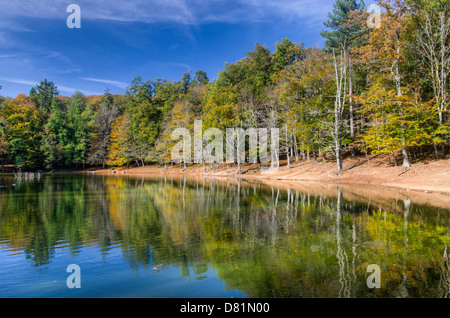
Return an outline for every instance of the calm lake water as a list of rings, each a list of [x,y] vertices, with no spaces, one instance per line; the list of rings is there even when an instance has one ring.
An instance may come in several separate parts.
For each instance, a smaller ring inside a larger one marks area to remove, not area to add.
[[[343,186],[268,184],[246,181],[209,179],[205,178],[108,176],[52,174],[33,180],[15,180],[10,176],[0,176],[0,185],[9,185],[0,189],[0,297],[397,297],[450,297],[450,212],[448,197],[432,194],[367,188],[353,189]],[[70,274],[66,270],[71,263],[80,266],[81,288],[68,288],[66,282]],[[371,263],[380,267],[380,288],[370,288],[366,282],[374,277],[368,267]]]

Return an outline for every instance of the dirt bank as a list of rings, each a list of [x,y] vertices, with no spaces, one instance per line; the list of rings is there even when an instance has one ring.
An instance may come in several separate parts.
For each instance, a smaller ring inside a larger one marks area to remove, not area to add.
[[[111,169],[91,169],[88,173],[105,174],[121,174],[138,175],[161,174],[177,174],[203,176],[228,177],[250,179],[259,179],[266,181],[289,181],[293,182],[304,181],[309,181],[338,184],[368,185],[403,189],[412,191],[433,192],[438,192],[450,195],[450,159],[434,160],[425,160],[412,164],[411,169],[404,171],[401,166],[389,165],[388,158],[381,156],[372,156],[369,161],[365,158],[347,158],[344,162],[344,169],[339,175],[335,174],[335,162],[331,161],[314,162],[313,160],[295,162],[291,163],[291,168],[287,169],[285,162],[280,162],[280,168],[272,173],[262,173],[257,165],[247,164],[243,166],[241,174],[237,174],[239,168],[222,163],[218,169],[212,171],[209,165],[205,167],[201,164],[190,164],[185,171],[178,166],[172,167],[168,164],[167,168],[157,165],[130,168],[122,167]]]

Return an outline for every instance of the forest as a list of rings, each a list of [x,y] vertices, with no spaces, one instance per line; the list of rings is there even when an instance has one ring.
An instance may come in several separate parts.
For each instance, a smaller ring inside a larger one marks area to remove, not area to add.
[[[138,75],[129,85],[124,95],[111,94],[107,87],[102,96],[86,96],[77,91],[70,97],[60,95],[56,84],[46,78],[26,93],[13,98],[0,96],[0,163],[22,170],[43,169],[80,169],[89,166],[105,167],[160,165],[173,164],[171,149],[176,143],[171,137],[172,130],[184,127],[193,132],[194,120],[202,120],[204,130],[213,127],[224,131],[228,128],[279,128],[279,158],[285,160],[288,169],[293,161],[327,159],[336,161],[336,173],[341,173],[344,158],[349,157],[385,154],[393,164],[409,169],[413,156],[430,150],[437,159],[448,155],[450,125],[448,116],[450,55],[450,6],[448,0],[389,0],[376,2],[381,8],[379,27],[368,27],[369,11],[362,0],[336,0],[321,33],[324,40],[324,47],[308,47],[285,38],[276,43],[274,52],[258,43],[237,62],[225,64],[212,82],[203,70],[185,72],[179,81],[170,82],[164,79],[147,80]]]

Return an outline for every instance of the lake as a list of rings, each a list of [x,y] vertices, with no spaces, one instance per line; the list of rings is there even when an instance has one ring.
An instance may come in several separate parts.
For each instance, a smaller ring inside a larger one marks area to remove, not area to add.
[[[126,175],[45,174],[38,178],[18,181],[7,175],[0,176],[0,198],[0,297],[303,297],[450,297],[450,200],[446,195],[389,189],[286,182],[269,183],[247,180],[173,176],[147,177]],[[72,272],[66,270],[71,263],[79,266],[78,276],[79,288],[69,288],[67,282]]]

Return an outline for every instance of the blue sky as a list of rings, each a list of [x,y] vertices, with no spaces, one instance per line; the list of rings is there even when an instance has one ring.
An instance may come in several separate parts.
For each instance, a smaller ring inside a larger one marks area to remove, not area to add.
[[[265,45],[273,52],[276,43],[287,37],[295,43],[304,42],[306,46],[322,46],[323,40],[319,34],[335,0],[128,0],[0,0],[1,13],[0,32],[0,95],[14,97],[19,93],[29,93],[30,88],[44,78],[53,81],[58,87],[62,95],[69,96],[77,89],[86,94],[102,94],[107,86],[114,93],[124,93],[127,86],[135,76],[141,76],[144,80],[162,78],[172,81],[181,80],[182,73],[192,69],[192,74],[199,69],[206,71],[210,79],[215,79],[226,62],[232,63],[244,57],[246,51],[252,50],[256,42]],[[81,29],[69,29],[65,23],[69,15],[66,11],[67,6],[72,3],[81,6]]]

